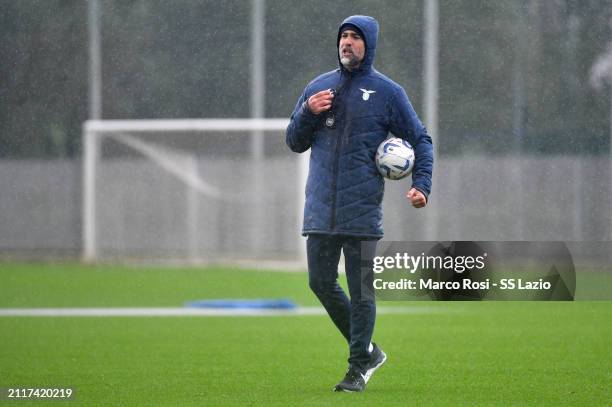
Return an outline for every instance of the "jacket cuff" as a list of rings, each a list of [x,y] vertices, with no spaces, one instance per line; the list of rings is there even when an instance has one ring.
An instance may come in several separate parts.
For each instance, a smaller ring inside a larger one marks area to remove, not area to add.
[[[307,100],[303,102],[300,113],[302,117],[307,123],[311,124],[315,124],[318,120],[318,116],[311,112],[308,106],[308,100]]]

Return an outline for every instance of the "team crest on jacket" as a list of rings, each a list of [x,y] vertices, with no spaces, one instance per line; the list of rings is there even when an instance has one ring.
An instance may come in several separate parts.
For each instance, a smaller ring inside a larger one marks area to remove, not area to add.
[[[377,92],[373,90],[369,90],[361,88],[359,89],[363,92],[362,97],[363,100],[366,101],[369,99],[371,93],[372,94]]]

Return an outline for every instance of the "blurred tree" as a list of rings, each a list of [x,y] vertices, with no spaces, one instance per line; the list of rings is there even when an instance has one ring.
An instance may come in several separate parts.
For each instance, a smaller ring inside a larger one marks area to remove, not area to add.
[[[440,4],[440,123],[439,152],[444,153],[474,153],[511,151],[513,144],[512,138],[513,98],[512,85],[515,54],[515,28],[518,2],[494,2],[462,0],[457,1],[443,0]]]
[[[591,67],[599,53],[605,49],[607,40],[610,36],[608,23],[612,10],[608,1],[559,0],[552,2],[532,1],[530,9],[530,43],[528,87],[529,91],[528,110],[528,134],[526,150],[541,153],[575,153],[580,152],[607,153],[609,146],[607,128],[607,105],[588,84]]]
[[[53,157],[74,156],[78,149],[80,137],[80,123],[85,118],[87,106],[87,63],[84,14],[85,10],[83,2],[51,0],[28,0],[24,1],[2,1],[0,11],[0,86],[0,157],[14,156]]]
[[[608,140],[609,100],[587,85],[591,67],[610,39],[610,0],[526,0],[507,2],[460,0],[440,0],[440,124],[439,145],[441,154],[506,153],[513,151],[517,125],[516,117],[520,117],[523,152],[544,153],[607,152]],[[170,2],[159,0],[102,0],[103,118],[248,117],[250,110],[250,2],[245,0],[214,1],[188,0]],[[84,0],[0,0],[0,157],[73,157],[79,154],[82,122],[87,118],[87,9]],[[417,111],[422,115],[422,0],[390,0],[379,2],[357,0],[288,2],[283,0],[266,0],[266,117],[288,117],[305,84],[318,74],[336,67],[335,34],[339,23],[350,14],[371,14],[382,23],[376,67],[406,88]],[[517,101],[517,77],[521,79],[524,101]],[[518,44],[522,37],[527,45],[525,53]]]
[[[132,1],[110,0],[103,3],[103,48],[104,118],[246,117],[249,113],[250,9],[248,2],[237,0],[224,2],[191,0],[178,2],[139,0]]]

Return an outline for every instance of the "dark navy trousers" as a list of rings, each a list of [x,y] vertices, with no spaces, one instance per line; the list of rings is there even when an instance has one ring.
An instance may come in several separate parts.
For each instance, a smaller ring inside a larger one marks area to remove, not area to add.
[[[350,354],[348,361],[352,365],[363,371],[370,358],[369,347],[373,332],[376,314],[375,296],[362,287],[362,283],[372,288],[372,268],[365,264],[362,276],[362,258],[361,254],[362,242],[367,242],[368,250],[375,249],[376,240],[365,240],[356,237],[312,234],[307,238],[307,250],[309,281],[310,288],[316,295],[339,330],[349,343]],[[338,283],[338,266],[342,249],[344,253],[346,274],[349,290],[350,300]]]

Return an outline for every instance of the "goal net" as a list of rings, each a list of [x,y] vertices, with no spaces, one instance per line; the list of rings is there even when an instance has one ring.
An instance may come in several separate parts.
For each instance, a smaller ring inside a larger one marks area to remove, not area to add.
[[[172,260],[188,262],[221,262],[247,260],[299,260],[303,258],[304,243],[300,234],[308,154],[294,154],[285,146],[284,135],[288,119],[207,119],[203,120],[113,120],[89,121],[84,124],[83,197],[83,256],[86,261],[109,260]]]

